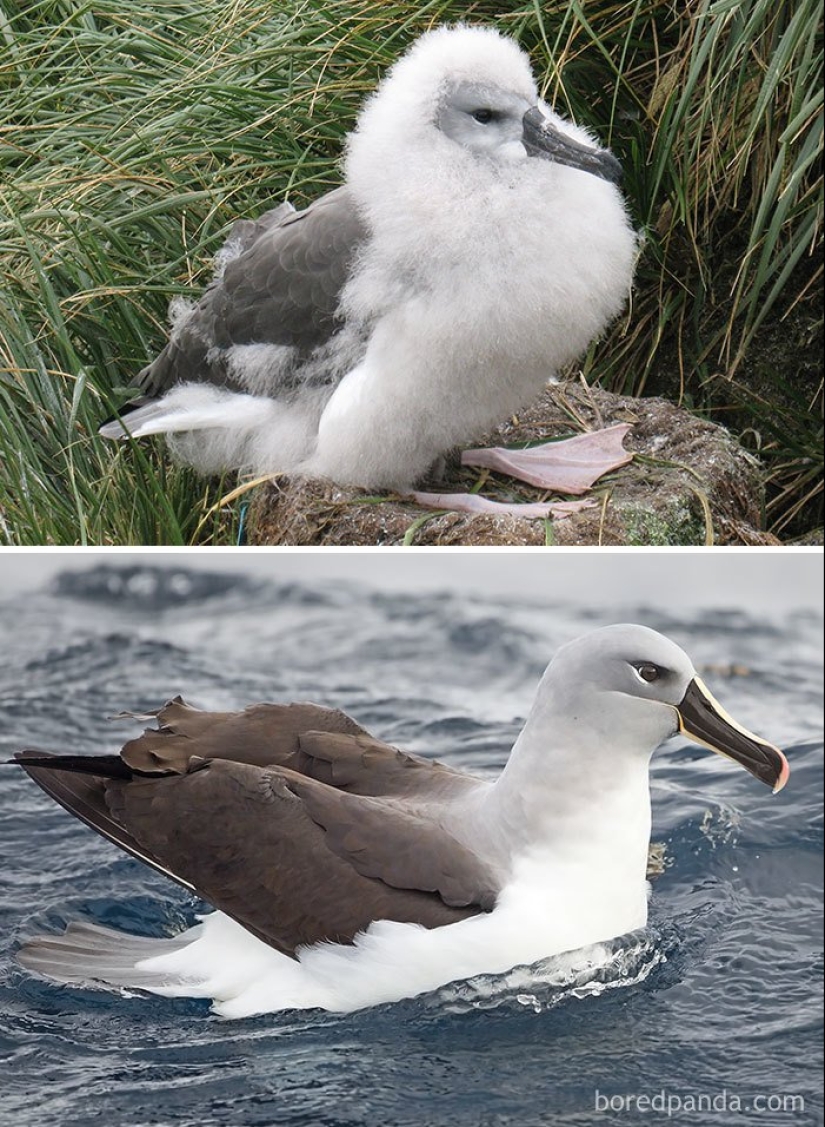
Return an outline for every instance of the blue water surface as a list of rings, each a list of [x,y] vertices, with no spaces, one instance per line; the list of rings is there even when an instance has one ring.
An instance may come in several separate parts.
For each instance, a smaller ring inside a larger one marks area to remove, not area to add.
[[[202,903],[108,844],[56,806],[15,767],[0,767],[0,1062],[0,1123],[5,1127],[106,1125],[198,1127],[421,1125],[592,1125],[623,1122],[790,1125],[822,1123],[822,621],[811,613],[767,618],[739,610],[671,614],[641,606],[622,616],[662,630],[683,646],[733,717],[785,748],[793,769],[789,786],[777,797],[735,765],[683,740],[673,740],[653,760],[654,840],[665,845],[664,871],[655,881],[649,927],[621,942],[613,970],[590,983],[559,990],[534,970],[454,985],[424,997],[343,1016],[319,1012],[284,1013],[237,1021],[216,1018],[205,1002],[57,987],[17,968],[13,954],[22,939],[80,918],[145,934],[166,935],[192,923]],[[136,726],[106,720],[125,709],[147,711],[178,692],[202,708],[236,708],[257,700],[309,699],[343,708],[388,742],[482,773],[499,770],[526,714],[539,676],[555,647],[579,632],[609,622],[603,614],[557,603],[451,594],[388,595],[365,586],[280,584],[172,567],[130,569],[113,565],[64,576],[41,593],[0,602],[0,758],[27,746],[62,752],[113,752]]]

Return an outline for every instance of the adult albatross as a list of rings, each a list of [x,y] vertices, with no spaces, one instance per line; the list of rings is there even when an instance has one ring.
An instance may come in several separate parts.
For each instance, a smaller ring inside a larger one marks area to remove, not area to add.
[[[785,784],[789,767],[781,751],[731,720],[699,678],[686,654],[668,638],[640,625],[614,625],[588,634],[558,650],[539,686],[534,705],[500,776],[492,782],[384,745],[344,714],[310,704],[258,705],[236,713],[202,713],[176,698],[153,714],[158,726],[126,744],[118,756],[65,756],[23,751],[16,760],[48,794],[102,835],[208,901],[217,911],[183,934],[167,939],[133,937],[86,923],[72,923],[64,935],[29,939],[17,956],[22,965],[63,983],[97,983],[213,999],[215,1010],[231,1018],[289,1008],[347,1010],[408,997],[475,974],[500,972],[612,938],[645,925],[647,909],[646,861],[650,827],[648,763],[655,746],[678,731],[737,761],[776,791]]]
[[[330,479],[338,484],[408,492],[452,447],[472,441],[525,406],[619,314],[629,294],[637,243],[617,187],[620,165],[583,130],[563,120],[539,99],[527,57],[513,41],[488,28],[457,26],[426,32],[392,68],[365,105],[345,148],[344,184],[299,212],[284,203],[258,220],[237,223],[218,257],[220,272],[198,301],[178,314],[167,347],[139,374],[140,396],[100,432],[110,438],[166,433],[175,456],[205,472],[237,467],[259,475],[283,472]],[[529,470],[503,452],[492,455],[494,466],[548,488],[581,493],[601,474],[631,459],[621,446],[626,425],[531,453]]]

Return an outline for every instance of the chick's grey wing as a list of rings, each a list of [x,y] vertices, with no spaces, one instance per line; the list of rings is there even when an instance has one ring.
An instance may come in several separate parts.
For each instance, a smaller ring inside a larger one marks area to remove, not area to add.
[[[341,292],[348,278],[354,260],[368,233],[347,188],[339,188],[320,198],[303,211],[284,213],[275,208],[272,221],[258,224],[259,234],[251,239],[247,228],[235,242],[247,248],[228,262],[221,277],[209,285],[197,305],[180,320],[164,350],[140,373],[139,382],[143,395],[156,398],[180,382],[204,382],[230,387],[237,386],[228,363],[228,351],[237,345],[270,344],[293,350],[296,363],[329,341],[340,326],[336,316]]]

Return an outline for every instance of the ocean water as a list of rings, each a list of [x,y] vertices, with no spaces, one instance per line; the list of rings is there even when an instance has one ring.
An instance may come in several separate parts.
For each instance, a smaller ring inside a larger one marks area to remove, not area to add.
[[[57,987],[17,968],[13,952],[24,937],[81,918],[146,934],[167,934],[193,922],[200,905],[183,890],[110,846],[47,799],[16,767],[0,766],[0,1124],[17,1127],[292,1125],[350,1127],[373,1125],[593,1125],[623,1122],[790,1125],[822,1124],[822,619],[813,613],[758,613],[744,609],[681,612],[640,605],[622,615],[661,630],[683,645],[726,708],[742,723],[785,748],[792,780],[778,797],[730,762],[677,738],[656,754],[652,772],[654,839],[664,847],[663,873],[655,879],[649,927],[618,942],[610,967],[589,981],[559,983],[546,965],[459,983],[420,998],[342,1016],[319,1012],[285,1013],[232,1022],[215,1017],[206,1002]],[[391,593],[352,583],[309,584],[189,571],[184,564],[161,568],[104,566],[64,575],[34,593],[0,601],[0,759],[25,746],[63,752],[112,752],[135,728],[106,719],[125,709],[150,709],[178,692],[203,708],[236,708],[257,700],[309,699],[343,708],[388,742],[480,772],[498,771],[518,731],[543,668],[557,644],[611,619],[563,600],[427,592]]]

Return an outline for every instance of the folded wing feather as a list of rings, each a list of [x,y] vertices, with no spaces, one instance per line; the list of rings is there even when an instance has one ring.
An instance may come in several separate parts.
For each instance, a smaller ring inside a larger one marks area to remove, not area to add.
[[[105,837],[184,885],[279,951],[292,956],[298,947],[325,940],[347,943],[376,919],[388,919],[437,927],[492,908],[499,885],[498,874],[450,835],[431,810],[481,783],[443,765],[403,753],[374,739],[344,713],[311,705],[259,705],[238,713],[205,713],[176,698],[155,713],[159,726],[125,745],[121,757],[50,756],[34,752],[20,753],[18,762],[49,795]]]

